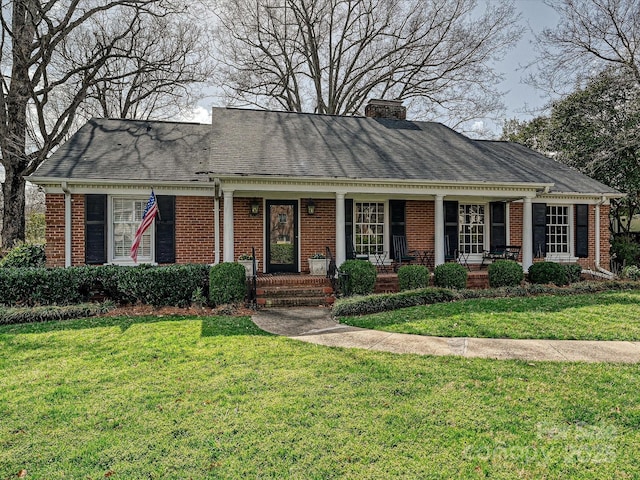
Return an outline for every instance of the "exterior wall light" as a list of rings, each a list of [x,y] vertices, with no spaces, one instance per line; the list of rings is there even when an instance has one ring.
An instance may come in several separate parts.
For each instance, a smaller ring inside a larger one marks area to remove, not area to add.
[[[250,206],[250,215],[252,216],[256,216],[259,214],[259,210],[260,204],[258,200],[259,199],[254,198],[251,203]]]
[[[307,211],[308,215],[314,215],[316,207],[314,201],[311,199],[309,199],[307,203]]]

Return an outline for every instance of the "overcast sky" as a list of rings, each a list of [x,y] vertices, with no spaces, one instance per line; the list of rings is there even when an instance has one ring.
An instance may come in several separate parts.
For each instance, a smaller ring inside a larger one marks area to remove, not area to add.
[[[515,0],[516,8],[521,12],[523,24],[528,28],[515,49],[510,52],[499,66],[499,70],[505,74],[506,78],[503,89],[510,91],[504,98],[504,102],[507,108],[507,118],[515,117],[528,119],[532,116],[521,113],[528,108],[538,108],[543,106],[547,100],[542,94],[531,87],[522,83],[521,78],[526,74],[519,68],[534,60],[535,54],[532,43],[534,39],[534,34],[540,33],[544,27],[554,27],[557,23],[558,17],[554,10],[546,5],[540,0]]]

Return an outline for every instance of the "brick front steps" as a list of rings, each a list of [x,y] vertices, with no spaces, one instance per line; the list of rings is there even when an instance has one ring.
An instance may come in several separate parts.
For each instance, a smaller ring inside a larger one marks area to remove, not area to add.
[[[258,308],[269,307],[320,306],[329,306],[336,300],[329,280],[321,276],[313,276],[301,274],[291,274],[289,275],[262,275],[257,278],[257,304]],[[392,273],[380,273],[377,277],[374,293],[391,293],[399,291],[397,274]],[[489,287],[487,270],[475,270],[468,273],[467,288],[477,289]]]
[[[331,305],[335,299],[331,285],[328,279],[322,276],[298,275],[273,275],[259,276],[257,279],[257,288],[256,290],[258,307],[319,306],[324,306]]]

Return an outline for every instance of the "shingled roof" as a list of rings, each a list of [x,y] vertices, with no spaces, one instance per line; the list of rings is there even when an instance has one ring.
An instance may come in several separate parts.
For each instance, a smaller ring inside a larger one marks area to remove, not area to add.
[[[614,194],[618,192],[534,151],[514,143],[472,140],[439,123],[236,109],[213,108],[213,125],[132,120],[92,119],[50,157],[34,174],[35,179],[53,178],[62,179],[163,181],[207,181],[210,175],[225,176],[245,176],[430,181],[462,183],[466,182],[513,183],[555,183],[554,191],[568,193]]]

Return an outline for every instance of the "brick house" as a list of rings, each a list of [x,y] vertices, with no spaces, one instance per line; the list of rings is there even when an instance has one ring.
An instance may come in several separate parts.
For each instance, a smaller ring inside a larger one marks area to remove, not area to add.
[[[516,143],[472,140],[439,123],[408,121],[401,102],[371,101],[364,118],[219,108],[213,108],[212,125],[135,120],[91,119],[28,179],[46,190],[46,253],[49,266],[114,263],[130,264],[129,247],[152,186],[157,194],[161,216],[143,238],[138,257],[141,263],[214,263],[233,260],[255,248],[262,273],[308,272],[307,258],[330,247],[340,264],[353,249],[358,254],[391,256],[393,235],[405,235],[409,248],[432,252],[434,264],[442,264],[453,251],[462,252],[470,265],[481,263],[482,252],[498,245],[520,245],[519,260],[525,269],[538,259],[580,263],[583,267],[595,270],[609,267],[609,201],[621,193]]]

